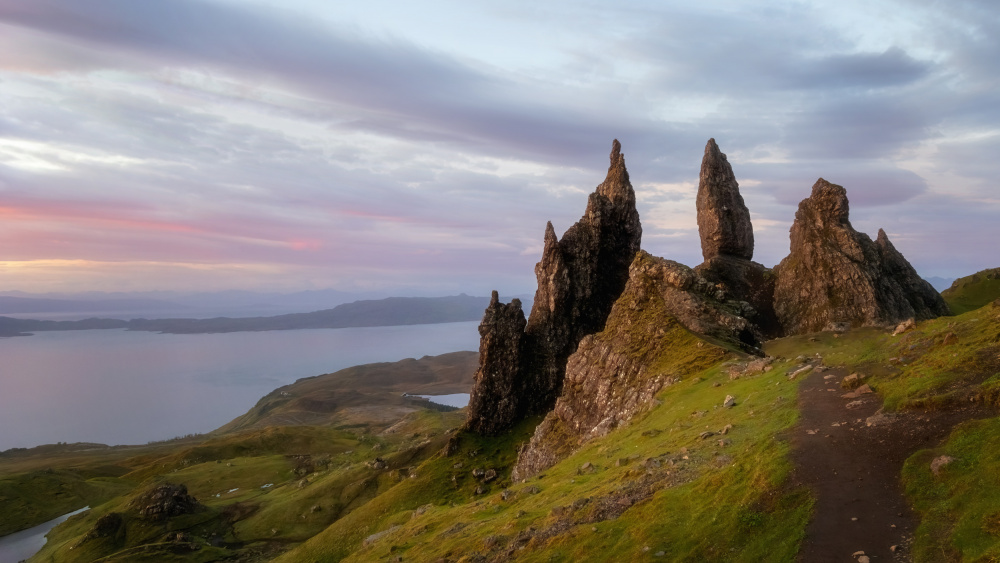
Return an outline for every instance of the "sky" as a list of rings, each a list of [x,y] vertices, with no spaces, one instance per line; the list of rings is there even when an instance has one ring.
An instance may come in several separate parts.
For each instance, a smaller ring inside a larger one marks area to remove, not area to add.
[[[854,227],[873,236],[880,226],[923,276],[957,277],[1000,264],[1000,157],[1000,5],[991,0],[680,2],[543,2],[245,0],[0,0],[0,291],[303,290],[388,291],[403,295],[533,291],[546,220],[561,233],[582,215],[588,194],[604,179],[613,138],[620,139],[638,201],[645,251],[693,266],[702,261],[694,212],[700,159],[711,136],[729,156],[754,222],[757,261],[771,267],[788,254],[788,233],[797,205],[819,176],[847,188]]]

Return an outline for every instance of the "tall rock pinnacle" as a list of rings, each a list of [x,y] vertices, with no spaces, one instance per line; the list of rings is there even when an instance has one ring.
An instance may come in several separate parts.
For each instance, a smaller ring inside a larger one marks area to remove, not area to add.
[[[500,304],[497,291],[493,291],[491,301],[478,328],[481,336],[480,353],[480,366],[475,376],[475,382],[470,398],[468,424],[470,430],[487,436],[501,432],[511,420],[517,420],[523,414],[519,396],[522,391],[524,329],[526,322],[520,300],[514,298],[510,304]]]
[[[936,290],[920,278],[881,229],[876,243],[865,234],[857,232],[849,222],[849,204],[845,189],[820,178],[813,187],[811,195],[800,203],[790,232],[791,252],[775,269],[777,276],[774,298],[776,312],[786,332],[792,334],[820,331],[838,326],[850,327],[886,325],[910,318],[927,319],[948,313],[948,308]]]
[[[532,403],[529,412],[544,412],[551,408],[562,387],[567,358],[572,354],[583,337],[602,330],[613,305],[622,292],[628,279],[629,266],[639,250],[642,231],[633,190],[618,140],[614,140],[606,178],[589,197],[584,216],[566,231],[561,240],[556,240],[551,224],[547,225],[543,255],[535,270],[538,286],[526,329],[528,340],[530,370],[538,386],[529,399]]]
[[[738,184],[730,164],[713,139],[708,139],[701,166],[697,199],[697,220],[705,262],[695,268],[698,273],[722,289],[733,298],[749,303],[754,310],[747,312],[764,337],[778,337],[783,333],[773,308],[774,279],[768,268],[751,260],[754,246],[753,232],[749,212],[740,193]]]
[[[703,257],[707,260],[719,255],[727,255],[750,260],[753,255],[754,241],[749,212],[739,191],[735,176],[725,154],[721,152],[714,139],[709,139],[705,149],[701,167],[697,197],[697,220],[701,241]]]
[[[629,267],[640,247],[641,225],[619,141],[614,140],[607,177],[590,196],[583,217],[558,239],[550,222],[546,226],[542,256],[535,269],[538,285],[531,314],[524,329],[523,338],[515,339],[508,327],[516,320],[503,304],[491,303],[481,326],[480,367],[473,392],[476,406],[470,405],[467,427],[485,434],[495,434],[511,426],[527,415],[544,413],[551,409],[561,391],[568,357],[572,354],[583,337],[602,330],[613,305],[621,294],[629,277]],[[496,382],[496,376],[489,374],[503,374],[503,378],[519,382],[515,404],[499,412],[484,405],[507,400],[498,393],[509,384]],[[520,346],[520,360],[516,375],[510,369],[515,346]],[[510,319],[500,324],[490,319],[501,317]],[[500,350],[505,346],[510,347],[509,353]]]

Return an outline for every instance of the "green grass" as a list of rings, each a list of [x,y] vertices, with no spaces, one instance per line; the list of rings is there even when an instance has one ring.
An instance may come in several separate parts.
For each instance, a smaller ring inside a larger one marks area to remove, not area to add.
[[[953,314],[960,314],[980,308],[995,300],[1000,299],[1000,267],[981,271],[975,274],[956,280],[951,287],[947,289],[941,294],[951,309]]]
[[[907,460],[902,474],[907,494],[922,517],[913,548],[914,561],[1000,561],[1000,485],[995,477],[1000,474],[1000,419],[993,419],[968,422],[957,427],[947,441],[939,448],[919,452]],[[943,468],[937,477],[930,470],[930,462],[939,455],[949,455],[956,460]]]
[[[106,467],[85,470],[63,469],[39,470],[0,478],[0,536],[19,531],[50,520],[88,505],[94,506],[129,490],[131,486],[115,478],[125,472],[119,468]]]

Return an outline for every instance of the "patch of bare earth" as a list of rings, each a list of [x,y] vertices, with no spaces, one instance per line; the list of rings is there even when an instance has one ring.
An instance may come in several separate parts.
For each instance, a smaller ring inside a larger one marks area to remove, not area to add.
[[[814,513],[799,555],[799,561],[808,563],[860,561],[860,551],[873,562],[909,561],[908,547],[918,520],[905,499],[900,477],[904,461],[916,451],[938,445],[959,422],[996,413],[977,405],[964,405],[944,411],[913,411],[885,414],[880,411],[882,400],[877,394],[863,392],[852,395],[839,384],[848,373],[841,369],[812,370],[801,385],[799,396],[800,419],[792,437],[794,469],[791,486],[805,486],[812,490],[816,499]]]

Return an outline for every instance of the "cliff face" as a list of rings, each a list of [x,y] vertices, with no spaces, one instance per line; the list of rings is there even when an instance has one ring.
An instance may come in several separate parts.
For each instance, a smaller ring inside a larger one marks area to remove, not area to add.
[[[504,305],[492,302],[481,327],[480,366],[473,392],[476,401],[470,408],[467,428],[490,434],[500,432],[527,415],[544,413],[551,409],[562,388],[566,362],[584,336],[601,330],[615,301],[621,293],[628,278],[628,268],[640,246],[641,226],[635,204],[635,195],[631,185],[619,142],[615,139],[610,157],[610,164],[606,178],[589,197],[584,216],[566,232],[561,240],[557,238],[551,223],[547,224],[542,258],[535,268],[538,285],[531,314],[520,338],[515,337],[516,330],[509,325],[510,313],[504,313],[505,322],[497,324],[486,320]],[[507,388],[520,390],[513,400],[500,391]],[[502,404],[514,401],[500,411],[487,405]]]
[[[840,327],[874,326],[892,324],[909,318],[926,319],[949,313],[947,306],[936,291],[916,274],[912,267],[893,246],[882,230],[874,243],[866,234],[857,232],[849,222],[849,204],[845,189],[820,178],[813,187],[811,195],[800,203],[791,232],[791,253],[776,267],[775,310],[786,333],[796,334]]]
[[[604,330],[584,338],[568,361],[563,391],[554,408],[537,428],[530,442],[522,448],[511,478],[523,479],[551,466],[591,439],[605,435],[646,408],[661,389],[711,365],[730,353],[726,349],[747,349],[746,340],[754,341],[754,328],[742,315],[746,303],[728,300],[712,285],[686,266],[640,252],[631,266],[628,284],[612,310]],[[699,338],[698,333],[725,345],[721,347]]]

